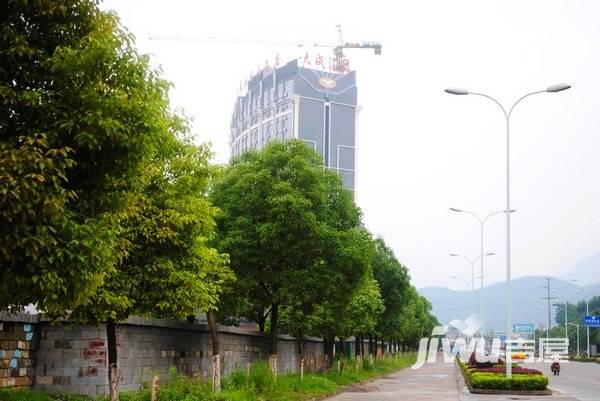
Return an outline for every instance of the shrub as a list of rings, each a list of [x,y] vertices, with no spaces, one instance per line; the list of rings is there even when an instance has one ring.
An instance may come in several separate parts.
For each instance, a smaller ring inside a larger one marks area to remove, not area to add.
[[[263,393],[271,389],[274,383],[274,378],[266,362],[261,362],[253,364],[250,370],[250,374],[248,379],[249,385],[253,388],[259,393]]]
[[[534,390],[546,390],[548,382],[548,378],[542,375],[520,374],[513,375],[511,379],[507,379],[506,375],[493,373],[484,373],[474,372],[470,377],[472,386],[477,389],[511,390],[529,391]]]
[[[516,366],[512,366],[512,374],[538,375],[542,375],[542,372],[536,369],[532,369]],[[491,373],[502,374],[506,371],[504,367],[495,367],[491,368],[474,369],[474,372],[483,373]]]

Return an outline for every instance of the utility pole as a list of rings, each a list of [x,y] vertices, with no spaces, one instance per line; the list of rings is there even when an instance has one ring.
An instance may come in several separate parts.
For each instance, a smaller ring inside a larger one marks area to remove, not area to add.
[[[547,289],[547,296],[539,299],[543,299],[547,301],[548,313],[548,323],[546,339],[550,338],[549,337],[549,332],[551,325],[551,300],[557,299],[555,297],[551,297],[550,294],[551,293],[550,288],[550,283],[551,277],[547,277],[543,278],[547,281],[547,285],[541,288]]]

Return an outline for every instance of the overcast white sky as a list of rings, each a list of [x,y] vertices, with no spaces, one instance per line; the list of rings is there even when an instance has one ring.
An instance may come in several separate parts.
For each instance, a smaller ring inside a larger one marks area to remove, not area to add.
[[[346,52],[358,76],[359,103],[363,106],[359,119],[357,179],[357,200],[369,230],[384,237],[410,271],[416,286],[439,285],[462,288],[450,275],[470,276],[470,267],[465,261],[447,256],[450,251],[475,256],[479,253],[479,229],[472,217],[447,211],[452,205],[482,214],[505,208],[505,136],[503,116],[496,105],[478,96],[449,96],[442,91],[449,86],[459,86],[489,94],[507,105],[523,94],[563,81],[574,85],[570,91],[527,98],[515,111],[511,127],[512,206],[519,210],[512,218],[513,275],[560,274],[582,259],[600,251],[600,22],[600,2],[591,0],[487,1],[305,1],[297,2],[271,1],[110,0],[101,7],[115,10],[137,39],[138,48],[163,67],[165,77],[173,83],[172,104],[194,118],[194,131],[198,142],[211,141],[219,163],[229,159],[228,139],[230,118],[240,80],[278,53],[284,63],[305,53],[298,48],[182,42],[150,41],[148,34],[191,35],[330,42],[337,40],[334,24],[343,25],[345,41],[381,41],[384,55],[376,56],[364,49]],[[486,250],[498,253],[487,260],[488,283],[504,280],[505,219],[496,215],[486,226]],[[312,53],[330,54],[326,48]]]

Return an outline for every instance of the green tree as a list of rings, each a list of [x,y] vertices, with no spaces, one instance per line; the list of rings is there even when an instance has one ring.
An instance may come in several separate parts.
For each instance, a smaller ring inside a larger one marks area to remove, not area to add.
[[[349,192],[344,189],[339,177],[334,173],[323,169],[320,156],[300,141],[275,141],[260,152],[249,151],[234,160],[214,188],[212,200],[222,211],[218,218],[220,250],[230,255],[231,265],[238,279],[234,293],[244,298],[252,311],[248,317],[269,313],[269,349],[273,361],[277,351],[277,338],[280,308],[292,305],[302,305],[307,309],[325,294],[330,294],[337,284],[352,278],[355,268],[364,269],[359,263],[332,263],[330,253],[342,255],[344,240],[358,226],[360,214]]]
[[[124,251],[118,240],[118,212],[123,188],[132,177],[128,175],[146,154],[143,140],[146,133],[151,142],[154,135],[145,128],[131,134],[117,127],[130,121],[141,121],[134,90],[130,104],[126,96],[129,78],[118,78],[119,66],[114,58],[112,63],[99,63],[109,57],[104,50],[111,45],[103,40],[114,25],[114,17],[100,14],[92,2],[61,1],[43,2],[3,1],[0,5],[0,264],[0,308],[19,308],[32,302],[54,318],[85,302],[111,272]]]
[[[184,318],[199,310],[211,312],[216,308],[221,294],[233,280],[233,273],[227,268],[228,259],[210,245],[215,226],[214,218],[216,210],[205,197],[211,172],[208,162],[210,154],[205,146],[199,147],[183,143],[177,143],[155,159],[140,178],[144,184],[144,191],[131,206],[135,213],[129,213],[124,219],[125,230],[122,239],[130,244],[127,255],[92,297],[90,303],[73,311],[70,317],[76,321],[99,323],[106,322],[110,366],[116,371],[117,361],[115,329],[115,322],[126,319],[131,315],[164,318]]]
[[[340,238],[336,245],[329,248],[327,259],[331,266],[328,270],[334,272],[339,269],[339,265],[354,266],[341,270],[352,272],[352,275],[339,275],[338,279],[330,282],[329,286],[320,295],[316,293],[312,302],[292,303],[284,311],[283,327],[290,333],[299,337],[306,333],[324,337],[326,353],[330,362],[333,360],[333,345],[336,335],[340,342],[339,352],[343,352],[345,339],[354,334],[370,332],[374,329],[379,315],[383,309],[383,305],[378,284],[373,277],[371,265],[374,249],[372,240],[370,235],[365,229],[356,229],[345,232]]]
[[[420,295],[414,287],[410,286],[404,306],[401,315],[401,327],[398,333],[398,336],[402,344],[404,349],[413,349],[417,347],[420,339],[425,336],[429,336],[433,327],[439,324],[437,320],[431,313],[431,305],[427,299]]]
[[[206,146],[195,147],[186,139],[187,127],[184,121],[171,113],[167,94],[169,85],[135,49],[132,36],[121,27],[115,15],[99,11],[95,1],[77,0],[39,1],[35,2],[8,0],[0,4],[0,182],[0,308],[15,309],[32,302],[53,319],[69,315],[75,321],[106,323],[112,400],[116,398],[117,366],[115,322],[134,314],[162,317],[184,317],[200,309],[213,310],[223,288],[233,277],[226,266],[227,258],[208,245],[214,229],[215,210],[205,197],[212,170],[207,166],[210,154]]]
[[[375,250],[372,264],[375,278],[380,288],[384,307],[382,313],[378,316],[377,323],[375,330],[382,338],[391,340],[396,337],[402,326],[402,310],[409,296],[410,280],[407,269],[398,261],[393,252],[385,243],[383,239],[375,239]]]

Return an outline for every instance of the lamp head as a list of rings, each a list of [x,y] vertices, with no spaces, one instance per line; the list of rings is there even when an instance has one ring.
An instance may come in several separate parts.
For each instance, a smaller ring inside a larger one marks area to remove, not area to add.
[[[465,95],[469,94],[469,91],[465,89],[461,88],[453,87],[449,87],[451,88],[446,88],[445,91],[447,93],[455,95]]]
[[[548,87],[546,90],[546,92],[553,93],[563,91],[568,89],[572,86],[566,83],[561,83]]]
[[[457,208],[450,207],[449,210],[456,212],[462,212],[462,210]]]

